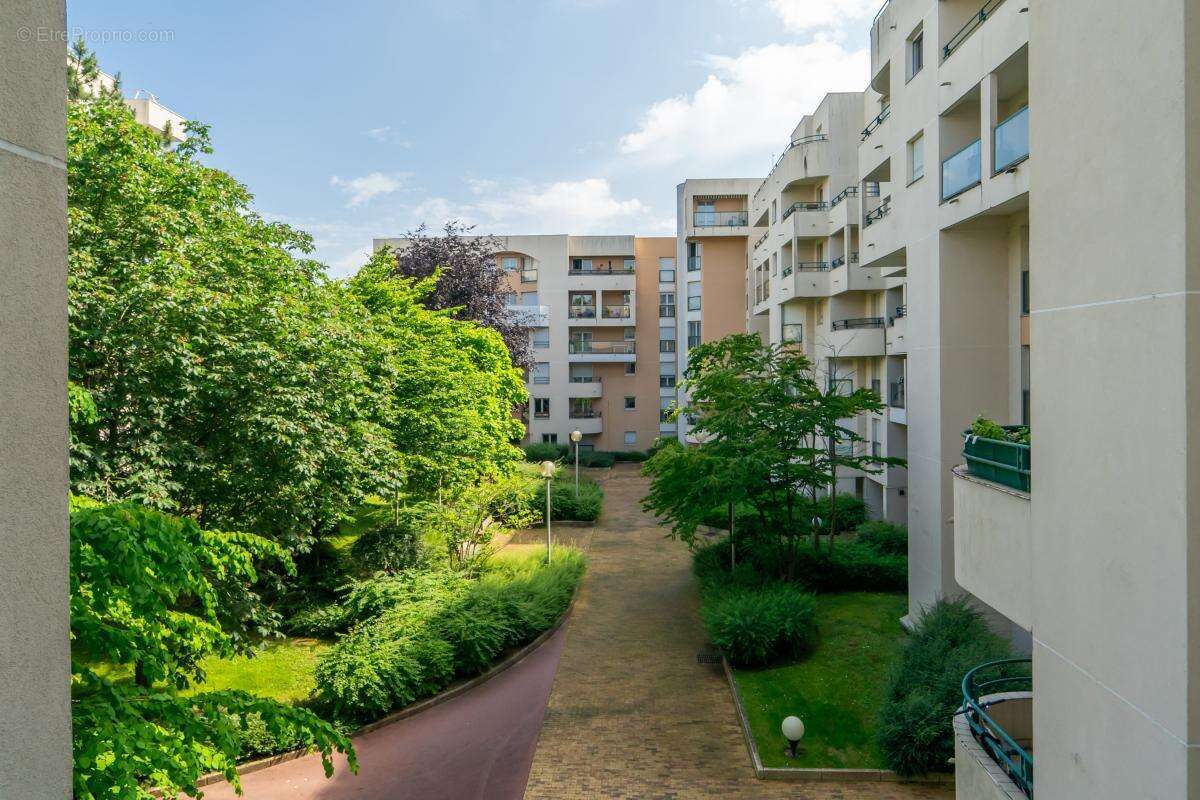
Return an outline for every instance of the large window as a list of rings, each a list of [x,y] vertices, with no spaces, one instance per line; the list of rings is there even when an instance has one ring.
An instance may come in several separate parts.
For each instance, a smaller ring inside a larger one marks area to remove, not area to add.
[[[701,309],[701,292],[702,288],[699,282],[688,283],[687,292],[687,307],[688,311],[696,311]]]
[[[674,420],[670,417],[675,404],[674,398],[668,397],[660,397],[660,427],[674,426]]]
[[[701,342],[701,321],[689,321],[687,324],[687,345],[689,349],[697,347]]]
[[[659,318],[675,318],[675,292],[659,292]]]

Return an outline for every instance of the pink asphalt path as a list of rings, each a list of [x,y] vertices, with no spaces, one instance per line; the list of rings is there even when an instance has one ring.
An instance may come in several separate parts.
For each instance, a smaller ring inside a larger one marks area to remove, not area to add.
[[[343,758],[336,759],[334,776],[326,780],[318,756],[305,756],[243,777],[244,800],[518,800],[522,799],[564,639],[565,625],[532,654],[480,686],[417,715],[357,738],[355,744],[360,764],[358,776],[348,772]],[[204,788],[204,800],[234,800],[238,797],[227,783]]]

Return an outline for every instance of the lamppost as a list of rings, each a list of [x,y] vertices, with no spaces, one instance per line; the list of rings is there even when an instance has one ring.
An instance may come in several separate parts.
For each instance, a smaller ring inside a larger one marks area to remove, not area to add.
[[[551,483],[555,474],[556,466],[554,462],[549,460],[541,462],[541,475],[546,481],[546,507],[545,516],[547,539],[547,565],[551,560]]]
[[[571,431],[570,438],[575,446],[575,495],[578,499],[579,485],[579,456],[580,444],[582,437],[582,432],[578,430]]]
[[[789,741],[788,755],[791,759],[797,757],[797,748],[805,733],[805,727],[802,721],[796,716],[788,716],[783,721],[781,727],[783,735]]]

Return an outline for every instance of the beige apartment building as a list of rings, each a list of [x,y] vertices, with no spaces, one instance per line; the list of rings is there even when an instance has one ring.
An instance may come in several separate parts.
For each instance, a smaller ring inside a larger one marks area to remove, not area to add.
[[[525,411],[526,441],[568,444],[573,430],[582,433],[581,448],[605,451],[647,450],[660,435],[675,435],[674,424],[662,419],[660,393],[675,395],[675,316],[674,293],[676,261],[675,237],[528,235],[499,237],[501,250],[496,256],[508,279],[508,309],[529,324],[534,363],[526,379],[531,402]],[[404,239],[375,239],[374,247],[403,248]],[[670,285],[668,294],[659,290]]]

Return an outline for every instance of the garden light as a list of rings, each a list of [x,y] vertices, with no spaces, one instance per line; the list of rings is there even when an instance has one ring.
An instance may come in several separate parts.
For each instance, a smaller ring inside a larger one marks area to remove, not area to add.
[[[552,480],[555,474],[556,466],[553,461],[547,460],[541,463],[541,475],[546,481],[546,509],[545,516],[547,536],[547,565],[551,560],[551,488]]]
[[[580,442],[583,435],[580,430],[573,430],[570,435],[571,440],[575,445],[575,495],[578,499],[579,489],[579,458]]]
[[[782,723],[781,728],[783,735],[789,741],[788,754],[789,757],[794,758],[797,756],[797,748],[805,733],[805,727],[801,719],[793,715],[785,718]]]

